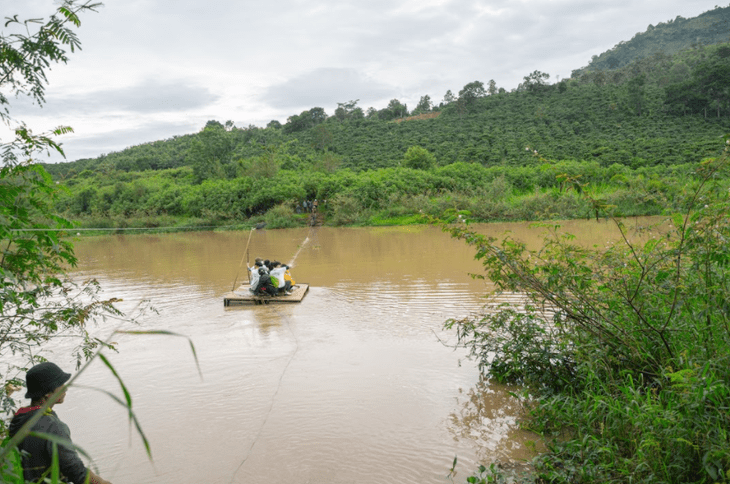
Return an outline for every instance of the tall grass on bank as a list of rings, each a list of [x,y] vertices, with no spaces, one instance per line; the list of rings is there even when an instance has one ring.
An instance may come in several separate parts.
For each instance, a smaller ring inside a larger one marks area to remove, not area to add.
[[[525,306],[493,306],[481,316],[446,322],[446,327],[455,330],[459,340],[479,362],[482,371],[497,380],[524,383],[536,399],[524,424],[545,436],[550,451],[534,459],[537,482],[563,483],[612,482],[651,483],[709,483],[730,481],[730,219],[730,193],[716,181],[728,174],[728,150],[720,158],[703,161],[698,168],[698,178],[681,192],[676,202],[683,209],[669,218],[664,228],[633,239],[619,219],[614,220],[624,239],[608,248],[585,249],[557,229],[550,232],[540,250],[528,250],[523,243],[507,238],[501,241],[477,234],[466,226],[444,228],[473,246],[498,292],[523,293]]]

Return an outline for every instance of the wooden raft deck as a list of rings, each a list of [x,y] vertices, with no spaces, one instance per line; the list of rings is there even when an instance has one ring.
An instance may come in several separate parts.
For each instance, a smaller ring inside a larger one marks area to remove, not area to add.
[[[249,285],[245,284],[241,285],[234,291],[224,294],[224,306],[252,304],[287,303],[297,303],[301,302],[308,291],[310,285],[297,283],[294,287],[291,295],[281,295],[273,297],[263,297],[253,295],[249,290]]]

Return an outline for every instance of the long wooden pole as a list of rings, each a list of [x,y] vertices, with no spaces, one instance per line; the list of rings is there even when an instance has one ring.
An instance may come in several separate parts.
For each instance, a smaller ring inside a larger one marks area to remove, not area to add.
[[[254,230],[257,230],[253,227],[250,232],[246,248],[242,257],[242,259],[235,277],[232,289],[232,291],[235,290],[236,286],[237,278],[240,272],[244,259],[246,259],[247,261],[247,267],[248,269],[248,253],[251,237]]]

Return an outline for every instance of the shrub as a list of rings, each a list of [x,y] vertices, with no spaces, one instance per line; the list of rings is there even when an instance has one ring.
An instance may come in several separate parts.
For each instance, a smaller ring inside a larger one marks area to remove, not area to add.
[[[482,316],[447,322],[487,374],[499,380],[526,384],[537,398],[527,424],[550,439],[549,452],[536,459],[537,477],[543,482],[634,482],[639,483],[730,482],[730,421],[727,417],[727,403],[730,398],[730,231],[730,192],[717,180],[728,171],[728,153],[716,160],[704,160],[698,168],[697,181],[689,181],[676,202],[683,212],[674,214],[662,225],[631,239],[620,219],[614,219],[623,241],[608,248],[587,249],[575,244],[571,236],[553,228],[540,250],[528,250],[524,244],[508,238],[501,241],[480,235],[464,226],[444,226],[452,235],[473,245],[497,291],[523,295],[523,302],[489,306]]]
[[[327,221],[335,226],[340,225],[362,224],[369,216],[369,211],[362,206],[354,196],[339,194],[332,199],[328,201],[329,211],[330,215]]]
[[[434,155],[427,150],[419,146],[410,146],[404,156],[404,166],[409,168],[425,170],[432,168],[436,163],[436,159]]]
[[[292,207],[296,202],[292,202],[288,203],[282,203],[267,211],[264,217],[268,228],[276,229],[277,228],[290,228],[297,227],[302,225],[302,217],[298,216]]]

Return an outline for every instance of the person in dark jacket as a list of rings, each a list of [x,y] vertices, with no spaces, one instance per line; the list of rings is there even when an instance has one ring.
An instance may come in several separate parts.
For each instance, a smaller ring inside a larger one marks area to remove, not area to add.
[[[62,403],[66,395],[64,384],[70,379],[71,375],[62,371],[60,367],[49,361],[34,366],[27,371],[26,378],[27,393],[24,397],[32,399],[30,406],[18,409],[10,423],[10,437],[14,436],[44,405],[51,396],[58,391],[60,394],[53,405],[45,410],[39,420],[32,425],[31,431],[53,435],[68,441],[68,445],[57,444],[58,461],[63,482],[82,484],[86,482],[93,484],[111,484],[86,467],[77,454],[71,441],[69,427],[61,421],[52,407]],[[26,436],[17,447],[22,457],[23,474],[26,481],[38,482],[45,476],[50,476],[50,469],[53,457],[53,443],[49,440],[35,436]]]
[[[266,269],[262,268],[258,270],[260,277],[253,294],[260,296],[275,296],[279,290],[275,287],[272,283],[269,273]]]

